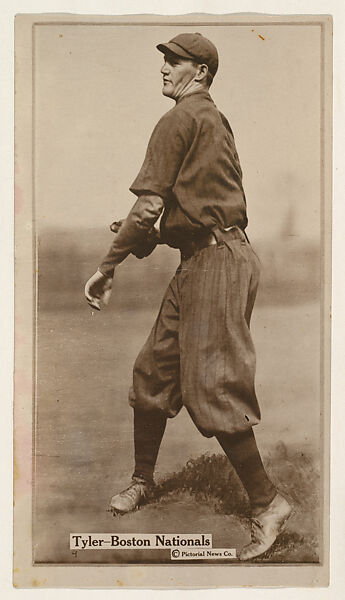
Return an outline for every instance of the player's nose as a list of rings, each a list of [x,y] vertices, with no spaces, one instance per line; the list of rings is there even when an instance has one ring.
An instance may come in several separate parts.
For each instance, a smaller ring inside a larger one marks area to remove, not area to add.
[[[165,61],[163,64],[163,65],[160,71],[163,75],[169,73],[168,63]]]

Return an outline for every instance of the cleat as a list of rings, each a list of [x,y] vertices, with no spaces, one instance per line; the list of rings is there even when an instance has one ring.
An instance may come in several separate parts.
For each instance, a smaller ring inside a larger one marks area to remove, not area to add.
[[[144,481],[133,479],[133,480],[130,486],[121,492],[113,496],[110,502],[110,511],[115,515],[122,515],[135,510],[141,505],[147,496],[149,491],[152,486]]]
[[[251,542],[242,549],[239,555],[239,559],[243,561],[252,559],[264,553],[272,546],[280,532],[281,532],[286,521],[291,514],[292,508],[285,498],[278,493],[271,502],[266,509],[256,514],[252,519]]]

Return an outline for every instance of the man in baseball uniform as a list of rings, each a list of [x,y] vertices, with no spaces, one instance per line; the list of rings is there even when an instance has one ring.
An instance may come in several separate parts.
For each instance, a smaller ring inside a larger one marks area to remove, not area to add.
[[[153,485],[153,473],[167,419],[175,416],[184,405],[198,429],[206,437],[215,436],[238,474],[249,497],[252,510],[252,541],[240,553],[240,560],[249,560],[265,552],[273,543],[291,511],[289,503],[273,486],[262,464],[252,428],[260,419],[260,411],[254,389],[255,353],[249,327],[259,279],[259,264],[244,232],[247,225],[246,202],[242,184],[242,173],[231,127],[210,96],[209,89],[218,67],[218,55],[215,46],[199,33],[183,33],[156,47],[164,55],[162,94],[175,100],[175,106],[160,119],[151,136],[143,164],[130,189],[137,197],[136,203],[119,228],[108,253],[97,271],[86,284],[85,294],[90,306],[100,310],[100,302],[108,302],[116,266],[131,253],[141,257],[151,252],[158,242],[181,250],[181,263],[166,292],[155,324],[135,363],[129,399],[134,411],[135,468],[130,486],[110,499],[113,510],[122,514],[137,508]],[[161,215],[159,235],[153,225]]]

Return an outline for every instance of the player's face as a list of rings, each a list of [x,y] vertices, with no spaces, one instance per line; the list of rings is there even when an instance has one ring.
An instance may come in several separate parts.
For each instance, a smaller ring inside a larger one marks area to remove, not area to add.
[[[173,54],[166,54],[164,57],[164,63],[161,72],[163,76],[163,86],[162,93],[166,96],[177,100],[181,95],[191,81],[193,81],[197,71],[197,68],[191,60],[181,58]]]

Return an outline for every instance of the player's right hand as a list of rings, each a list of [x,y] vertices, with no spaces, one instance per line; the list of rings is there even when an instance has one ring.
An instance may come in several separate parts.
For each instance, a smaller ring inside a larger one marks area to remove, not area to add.
[[[97,310],[101,310],[101,300],[104,305],[108,304],[110,298],[112,285],[112,278],[108,277],[99,271],[96,271],[87,282],[84,290],[86,299],[89,305],[93,308]]]

